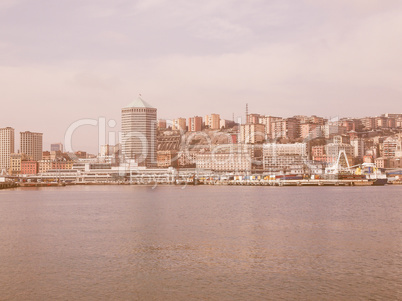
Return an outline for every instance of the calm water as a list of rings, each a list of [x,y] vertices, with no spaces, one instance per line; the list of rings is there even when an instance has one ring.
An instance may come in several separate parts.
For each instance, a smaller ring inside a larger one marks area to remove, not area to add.
[[[156,188],[128,186],[83,186],[76,187],[10,190],[0,191],[0,300],[402,300],[402,187],[249,187],[160,187]]]

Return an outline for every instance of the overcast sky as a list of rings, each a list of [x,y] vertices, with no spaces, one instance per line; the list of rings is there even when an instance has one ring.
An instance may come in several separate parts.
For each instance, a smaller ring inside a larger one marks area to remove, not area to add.
[[[27,130],[43,132],[46,150],[49,143],[63,141],[65,133],[70,124],[79,119],[104,117],[117,120],[116,131],[120,126],[120,110],[141,93],[144,99],[156,107],[160,118],[171,118],[218,113],[225,118],[244,115],[245,103],[249,103],[249,112],[279,116],[308,115],[361,117],[389,112],[401,113],[402,73],[402,1],[396,0],[208,0],[145,0],[141,1],[109,0],[0,0],[0,127],[11,126],[18,132]],[[95,129],[87,126],[76,131],[73,148],[96,151],[97,138]]]

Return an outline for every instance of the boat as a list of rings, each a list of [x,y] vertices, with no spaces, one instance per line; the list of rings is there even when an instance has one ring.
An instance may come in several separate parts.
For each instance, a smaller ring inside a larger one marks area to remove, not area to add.
[[[362,163],[356,170],[356,174],[358,174],[365,175],[368,180],[373,183],[374,186],[382,186],[387,184],[388,183],[388,179],[386,174],[384,173],[379,169],[378,169],[374,163]]]

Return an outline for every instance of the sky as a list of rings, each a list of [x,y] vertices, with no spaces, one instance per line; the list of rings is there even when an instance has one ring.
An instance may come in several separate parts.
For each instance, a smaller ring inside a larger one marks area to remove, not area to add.
[[[142,98],[158,109],[158,117],[169,119],[216,113],[227,119],[245,115],[245,104],[249,103],[249,112],[277,116],[310,115],[352,117],[374,116],[390,112],[401,113],[402,77],[402,0],[207,0],[201,1],[185,0],[0,0],[0,127],[15,127],[17,141],[21,130],[44,132],[44,149],[49,149],[49,143],[64,142],[65,133],[74,122],[85,119],[116,121],[116,126],[107,130],[117,132],[120,128],[121,109],[141,94]],[[86,125],[75,130],[72,143],[74,150],[86,150],[96,152],[98,140],[97,127]]]

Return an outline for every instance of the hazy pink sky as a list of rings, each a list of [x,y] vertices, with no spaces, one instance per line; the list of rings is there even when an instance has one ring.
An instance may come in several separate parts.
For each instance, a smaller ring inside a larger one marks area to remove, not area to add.
[[[31,130],[44,133],[45,150],[53,142],[63,141],[65,132],[71,123],[82,118],[97,118],[101,116],[120,122],[120,110],[141,92],[144,99],[158,108],[159,118],[170,118],[219,113],[225,118],[244,115],[245,102],[249,103],[250,112],[282,116],[301,114],[328,116],[352,116],[361,117],[389,112],[401,113],[402,71],[402,0],[292,0],[250,0],[246,1],[234,0],[146,0],[142,1],[108,0],[0,0],[0,72],[1,102],[0,127],[15,127],[19,140],[19,131]],[[88,126],[78,130],[73,142],[74,148],[96,151],[97,139],[96,130]]]

